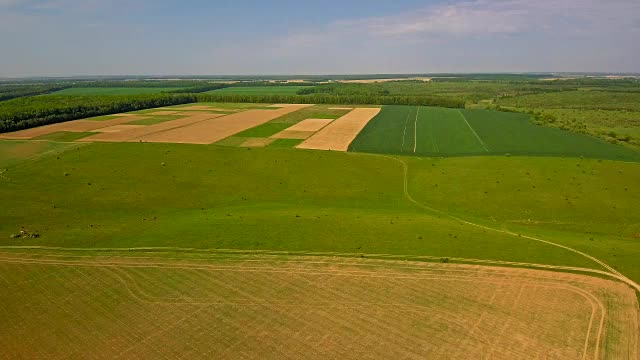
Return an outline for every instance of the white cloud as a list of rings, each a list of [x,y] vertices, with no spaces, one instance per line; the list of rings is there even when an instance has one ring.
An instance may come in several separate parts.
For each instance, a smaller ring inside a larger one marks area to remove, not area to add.
[[[362,39],[366,38],[379,40],[419,38],[425,40],[449,36],[470,38],[538,32],[561,35],[572,33],[578,34],[621,31],[640,31],[640,0],[480,0],[466,1],[450,4],[429,6],[410,12],[385,16],[344,20],[331,23],[319,31],[296,33],[285,38],[281,45],[311,45],[331,41],[343,41],[352,37]]]

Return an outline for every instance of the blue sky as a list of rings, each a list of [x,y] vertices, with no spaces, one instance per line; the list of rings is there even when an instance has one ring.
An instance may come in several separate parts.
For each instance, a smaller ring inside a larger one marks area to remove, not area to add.
[[[245,0],[223,1],[187,0],[0,0],[0,76],[155,74],[308,74],[567,71],[640,72],[640,0],[486,0],[444,1],[384,0],[263,1]]]

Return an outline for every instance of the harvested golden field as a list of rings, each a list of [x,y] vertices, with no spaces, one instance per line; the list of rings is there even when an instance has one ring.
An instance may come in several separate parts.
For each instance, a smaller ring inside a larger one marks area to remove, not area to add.
[[[92,130],[93,132],[104,133],[112,133],[119,132],[136,129],[140,128],[144,128],[146,126],[140,125],[131,125],[123,124],[121,125],[116,125],[110,126],[103,128]]]
[[[270,144],[276,140],[272,138],[249,138],[244,141],[241,145],[241,146],[246,147],[264,147],[269,145]]]
[[[351,83],[364,84],[379,83],[399,81],[416,81],[429,82],[433,79],[429,77],[412,77],[408,78],[389,78],[371,79],[349,80],[341,80],[337,82],[344,83]]]
[[[4,249],[0,254],[0,281],[5,289],[0,296],[0,356],[55,359],[84,358],[127,358],[280,359],[284,358],[339,359],[391,358],[414,359],[522,359],[543,358],[566,359],[637,359],[638,344],[638,305],[634,292],[620,283],[581,275],[544,271],[480,266],[315,256],[256,255],[225,252],[174,253],[160,252],[97,253],[36,251],[24,253]]]
[[[306,139],[316,133],[315,131],[300,131],[284,130],[272,136],[271,137],[271,138],[278,139]]]
[[[223,116],[223,114],[202,113],[204,114],[197,114],[174,120],[159,123],[147,126],[143,126],[129,129],[124,131],[98,134],[81,139],[78,141],[89,142],[97,142],[95,141],[110,142],[138,141],[138,139],[145,136],[186,126],[207,120]]]
[[[377,115],[382,110],[379,108],[356,108],[345,115],[335,120],[302,143],[297,148],[309,149],[343,151],[347,151],[350,144],[371,119]]]
[[[317,131],[321,129],[333,121],[332,119],[306,119],[286,129],[290,131]]]
[[[250,110],[200,122],[191,125],[159,133],[152,134],[138,138],[138,140],[149,142],[180,143],[205,144],[211,144],[245,130],[265,123],[308,106],[313,105],[300,105],[296,104],[288,105],[272,105],[278,109],[269,110],[263,109],[258,109]]]
[[[178,111],[167,110],[163,110],[161,111],[157,111],[149,114],[149,115],[156,116],[168,116],[173,115],[178,113]]]
[[[112,115],[118,118],[107,120],[98,121],[88,120],[78,120],[59,123],[37,127],[15,132],[2,134],[0,136],[1,138],[10,139],[29,139],[40,136],[62,131],[73,132],[86,132],[117,125],[123,124],[134,121],[146,119],[147,117],[129,114]]]

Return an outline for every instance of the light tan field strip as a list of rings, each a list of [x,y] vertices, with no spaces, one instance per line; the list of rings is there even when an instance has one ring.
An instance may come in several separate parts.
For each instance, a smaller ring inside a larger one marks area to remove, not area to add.
[[[143,128],[146,126],[142,125],[131,125],[124,124],[120,125],[116,125],[98,129],[92,131],[95,131],[93,132],[105,133],[109,133],[125,131],[134,129]]]
[[[228,264],[175,264],[165,259],[157,264],[140,261],[81,261],[19,256],[2,252],[0,272],[9,277],[3,279],[15,290],[8,293],[11,299],[25,299],[6,305],[21,304],[24,312],[44,312],[45,316],[27,321],[14,316],[0,325],[7,335],[10,347],[0,347],[0,354],[33,347],[32,343],[41,343],[37,348],[50,358],[62,358],[69,353],[67,342],[42,343],[49,338],[30,328],[53,317],[49,313],[63,306],[68,315],[93,314],[90,318],[56,322],[55,328],[73,341],[75,351],[95,351],[104,341],[94,338],[101,335],[79,332],[75,325],[100,318],[106,325],[114,321],[113,335],[131,345],[110,347],[98,352],[107,358],[116,355],[157,357],[157,349],[183,349],[182,333],[207,335],[189,339],[198,358],[221,354],[250,358],[282,358],[285,353],[294,358],[320,351],[314,358],[358,359],[367,357],[434,358],[490,358],[503,359],[556,357],[566,359],[608,358],[633,359],[637,356],[637,300],[631,289],[612,281],[575,274],[467,265],[360,259],[305,258],[281,256],[264,259],[246,266],[245,261],[253,258],[230,259]],[[82,301],[76,304],[58,299],[75,299],[98,289],[107,289],[120,297],[105,302],[117,301],[123,312],[95,311],[96,301]],[[45,282],[58,285],[34,287],[30,282],[49,273],[65,277]],[[41,309],[36,294],[56,288],[58,295],[51,294],[46,298],[47,308]],[[335,339],[345,340],[328,347],[318,338],[337,331]],[[372,263],[382,267],[353,269],[352,265]],[[605,325],[615,336],[603,338]],[[263,344],[276,344],[280,350],[274,352]],[[97,340],[97,345],[85,344],[84,338]],[[368,345],[357,349],[352,347],[364,341]],[[116,279],[125,292],[116,290]],[[428,327],[416,330],[417,322]],[[346,348],[348,353],[331,353]],[[184,323],[184,327],[174,328],[176,323]],[[128,294],[134,302],[119,295]]]
[[[329,124],[334,120],[330,119],[306,119],[302,121],[286,129],[286,130],[291,131],[318,131],[323,128]]]
[[[296,147],[303,149],[332,150],[337,151],[347,151],[349,145],[372,118],[376,116],[381,110],[380,108],[356,108],[347,114],[336,120],[331,123]]]
[[[168,111],[174,111],[175,113],[171,115],[187,115],[190,113],[199,113],[213,111],[230,112],[234,112],[243,111],[244,109],[221,108],[210,107],[208,108],[191,109],[189,108],[157,108],[157,110]]]
[[[225,114],[221,114],[205,113],[174,120],[159,123],[147,126],[143,126],[138,128],[112,133],[106,133],[98,134],[83,138],[77,141],[90,142],[113,142],[136,141],[141,137],[186,126],[223,116]]]
[[[241,144],[241,146],[246,147],[264,147],[270,144],[276,140],[272,138],[250,138]]]
[[[270,137],[276,139],[306,139],[310,137],[317,132],[313,131],[296,131],[284,130]]]
[[[118,115],[119,118],[108,120],[78,120],[52,124],[6,134],[0,134],[0,137],[8,139],[28,139],[56,132],[64,131],[71,132],[89,132],[94,130],[122,124],[139,120],[147,119],[148,117],[134,115],[126,116]]]
[[[306,139],[312,136],[316,132],[324,127],[333,121],[332,119],[306,119],[270,137],[272,138],[279,139]]]
[[[140,254],[173,254],[178,253],[191,256],[189,259],[206,261],[211,260],[219,260],[221,256],[248,257],[256,258],[260,256],[269,257],[284,255],[294,255],[299,258],[306,257],[329,257],[347,259],[357,258],[364,254],[358,253],[329,252],[289,251],[259,250],[214,249],[205,249],[170,247],[107,248],[74,248],[39,246],[0,246],[0,249],[11,250],[43,251],[78,252],[88,252],[99,253],[105,258],[109,252],[134,251]],[[417,261],[421,264],[429,264],[422,261],[433,261],[440,262],[444,257],[453,262],[471,264],[498,265],[502,267],[507,266],[547,270],[567,271],[603,275],[626,283],[624,278],[610,272],[596,269],[588,268],[531,263],[494,260],[465,258],[445,256],[439,256],[395,254],[366,254],[368,261],[383,261],[388,267],[388,260],[409,260],[415,263]],[[97,255],[60,255],[46,254],[50,256],[88,258],[94,259]],[[154,257],[146,256],[142,257],[126,256],[126,258],[137,259],[148,259]],[[180,258],[163,257],[158,259],[177,260],[184,259],[184,257]],[[16,253],[23,255],[30,255],[30,253]],[[197,259],[192,257],[197,255]]]
[[[159,133],[152,134],[138,138],[138,140],[149,142],[180,143],[205,144],[211,144],[245,130],[262,124],[305,107],[312,106],[307,104],[295,104],[293,105],[282,105],[283,107],[274,110],[256,109],[224,116],[218,119],[213,119],[204,121],[188,126]]]
[[[179,112],[180,111],[172,110],[168,110],[166,111],[158,111],[151,113],[149,113],[149,115],[156,116],[166,116],[173,115]]]
[[[195,111],[202,110],[220,110],[213,107],[205,105],[192,105],[194,106],[189,106],[177,108],[176,108],[173,110],[178,109],[182,111],[183,110],[188,110],[186,111],[193,110],[197,110]]]

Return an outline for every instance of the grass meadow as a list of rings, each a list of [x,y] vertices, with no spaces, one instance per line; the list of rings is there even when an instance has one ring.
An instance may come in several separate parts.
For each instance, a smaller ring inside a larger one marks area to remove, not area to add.
[[[104,143],[74,148],[48,156],[46,149],[34,150],[30,161],[19,163],[3,154],[0,196],[7,205],[0,210],[0,246],[28,246],[37,245],[79,248],[181,247],[188,248],[334,252],[373,254],[423,255],[515,261],[598,268],[596,264],[571,252],[535,241],[467,225],[447,216],[451,214],[496,228],[539,236],[595,255],[633,279],[640,280],[638,235],[640,218],[635,208],[640,198],[640,165],[601,160],[515,157],[425,158],[399,158],[409,165],[408,190],[413,198],[438,210],[433,212],[408,201],[404,193],[403,165],[395,159],[372,154],[340,153],[271,148],[254,149],[172,144]],[[9,236],[23,229],[41,234],[37,239],[13,239]],[[23,142],[2,141],[0,145],[8,149]]]

